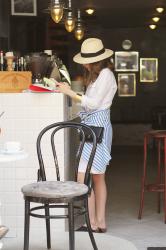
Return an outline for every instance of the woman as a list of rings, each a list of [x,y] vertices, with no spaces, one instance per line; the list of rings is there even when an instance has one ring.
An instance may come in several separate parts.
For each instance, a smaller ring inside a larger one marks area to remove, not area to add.
[[[81,49],[81,53],[79,53],[72,59],[77,63],[82,64],[85,70],[84,79],[86,87],[86,91],[84,95],[77,94],[66,84],[58,84],[58,89],[63,93],[69,96],[74,100],[81,103],[83,110],[80,114],[81,120],[88,125],[92,125],[102,127],[104,127],[104,133],[102,143],[98,144],[91,171],[93,182],[93,190],[89,199],[89,212],[91,225],[93,232],[106,232],[105,210],[107,193],[105,179],[105,172],[111,158],[112,130],[110,119],[110,107],[117,89],[117,86],[115,78],[110,68],[110,58],[113,54],[113,50],[105,49],[101,40],[96,38],[87,38],[82,44]],[[83,182],[85,170],[87,165],[90,143],[86,143],[83,152],[79,165],[78,176],[78,181]],[[87,230],[84,226],[79,230]]]

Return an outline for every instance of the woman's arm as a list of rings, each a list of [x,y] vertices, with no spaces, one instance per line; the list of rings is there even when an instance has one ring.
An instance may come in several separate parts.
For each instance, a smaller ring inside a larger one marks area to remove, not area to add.
[[[93,89],[93,95],[89,96],[86,95],[82,96],[82,101],[81,105],[86,108],[91,109],[98,109],[102,105],[103,101],[109,105],[107,106],[111,106],[112,102],[112,101],[117,90],[117,86],[115,78],[112,72],[108,69],[104,69],[100,74],[95,83],[93,84],[96,85],[92,87]]]
[[[81,106],[90,109],[95,109],[100,108],[100,106],[104,98],[106,98],[111,106],[112,101],[117,89],[117,86],[115,78],[113,74],[109,69],[104,69],[100,74],[95,83],[96,84],[94,88],[94,95],[89,97],[90,96],[85,95],[81,95],[73,91],[67,83],[59,83],[57,84],[57,88],[60,92],[65,94],[71,97],[74,101],[79,102],[81,102]]]
[[[78,94],[72,90],[70,86],[66,83],[59,83],[56,85],[58,90],[62,93],[67,95],[73,99],[73,100],[77,102],[81,102],[82,100],[82,96],[79,94]]]

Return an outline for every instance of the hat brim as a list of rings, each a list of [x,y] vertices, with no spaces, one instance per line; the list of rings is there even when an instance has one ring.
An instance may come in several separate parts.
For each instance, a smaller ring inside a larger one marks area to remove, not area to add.
[[[80,64],[86,64],[93,63],[103,60],[112,56],[114,52],[113,51],[109,49],[105,49],[105,52],[102,54],[98,56],[94,57],[88,57],[90,58],[86,57],[86,58],[81,56],[81,53],[76,54],[73,58],[73,61]]]

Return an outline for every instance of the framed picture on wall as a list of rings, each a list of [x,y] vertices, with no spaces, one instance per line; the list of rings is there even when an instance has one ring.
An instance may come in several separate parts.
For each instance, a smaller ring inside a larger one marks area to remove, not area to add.
[[[136,95],[136,75],[133,73],[119,73],[118,76],[118,96],[123,97],[137,96]]]
[[[37,0],[11,0],[11,14],[14,15],[31,16],[36,16],[37,14]]]
[[[158,58],[140,58],[140,82],[157,82],[158,80]]]
[[[139,53],[136,51],[119,51],[115,52],[115,70],[118,71],[138,71],[138,61]]]

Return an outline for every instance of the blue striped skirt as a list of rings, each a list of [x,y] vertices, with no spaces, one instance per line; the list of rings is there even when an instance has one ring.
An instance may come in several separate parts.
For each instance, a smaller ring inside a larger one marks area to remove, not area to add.
[[[97,147],[91,170],[92,173],[100,174],[104,173],[108,164],[111,159],[111,155],[112,137],[112,126],[110,120],[110,109],[103,109],[105,110],[94,111],[90,113],[89,113],[82,111],[79,113],[80,119],[81,117],[81,122],[86,124],[95,126],[104,127],[104,131],[103,136],[102,143],[97,144]],[[80,162],[86,162],[89,160],[89,156],[91,151],[92,145],[91,143],[85,143]]]

